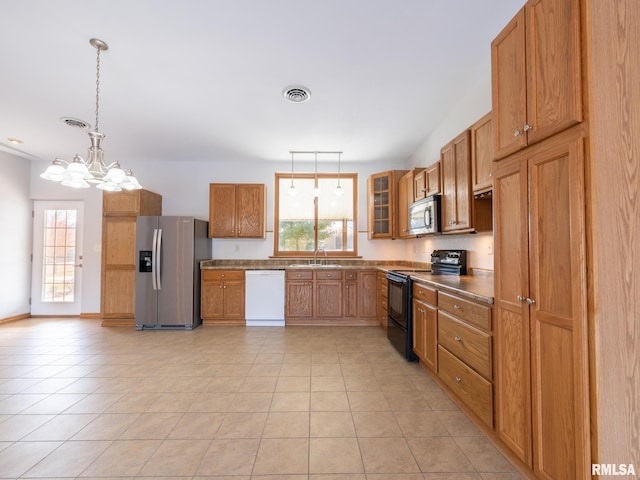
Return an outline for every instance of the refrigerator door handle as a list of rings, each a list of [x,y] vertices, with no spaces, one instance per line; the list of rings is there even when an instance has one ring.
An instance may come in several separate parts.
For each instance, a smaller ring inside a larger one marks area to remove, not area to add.
[[[152,246],[151,255],[152,253],[151,262],[152,285],[153,291],[157,290],[156,276],[156,272],[157,244],[157,240],[158,230],[154,228],[153,235]]]
[[[157,263],[156,274],[156,278],[157,290],[162,290],[161,279],[161,267],[162,245],[162,229],[158,229],[158,233],[156,251]]]

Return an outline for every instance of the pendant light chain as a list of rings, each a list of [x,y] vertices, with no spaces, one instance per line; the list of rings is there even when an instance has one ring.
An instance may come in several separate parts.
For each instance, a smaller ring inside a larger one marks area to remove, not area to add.
[[[96,103],[95,114],[96,118],[95,123],[95,127],[94,131],[97,132],[99,131],[99,103],[100,81],[100,55],[101,47],[96,47],[97,52],[96,67]]]

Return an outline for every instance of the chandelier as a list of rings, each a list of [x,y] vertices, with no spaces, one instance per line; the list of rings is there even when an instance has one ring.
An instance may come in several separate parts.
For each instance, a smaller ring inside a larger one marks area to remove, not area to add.
[[[88,132],[91,144],[88,150],[88,156],[87,161],[77,154],[71,162],[57,158],[52,163],[40,177],[45,179],[62,183],[62,185],[74,188],[89,188],[91,184],[95,184],[98,189],[109,191],[134,190],[142,188],[138,181],[129,169],[122,169],[117,161],[108,165],[104,164],[104,152],[101,145],[105,135],[99,132],[99,103],[100,81],[100,51],[108,49],[108,45],[102,40],[92,38],[89,43],[97,50],[96,67],[96,100],[95,113],[96,117],[94,131]]]

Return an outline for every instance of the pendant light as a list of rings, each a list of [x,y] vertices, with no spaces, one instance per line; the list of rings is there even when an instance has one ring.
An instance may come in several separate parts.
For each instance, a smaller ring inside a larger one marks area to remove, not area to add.
[[[293,182],[294,178],[294,168],[293,164],[294,160],[294,153],[295,152],[291,151],[291,184],[288,190],[288,195],[291,196],[295,196],[297,192]]]
[[[105,135],[99,132],[99,104],[100,82],[100,52],[108,50],[108,45],[102,40],[91,38],[90,45],[95,48],[97,53],[96,60],[96,94],[95,113],[96,117],[94,131],[88,132],[91,144],[88,150],[88,159],[86,160],[76,154],[72,162],[56,158],[53,162],[39,177],[49,180],[60,182],[65,186],[73,188],[89,188],[91,184],[95,184],[97,188],[109,191],[134,190],[142,188],[138,181],[133,175],[131,170],[123,170],[117,161],[108,165],[104,164],[104,152],[101,145]]]
[[[341,152],[338,152],[338,182],[336,187],[333,192],[334,194],[335,195],[339,197],[343,195],[344,194],[344,190],[342,188],[340,184],[340,176],[341,156]]]
[[[315,156],[315,168],[314,183],[314,187],[311,192],[314,197],[318,197],[320,195],[320,191],[318,185],[318,181],[317,172],[318,174],[317,167],[317,158],[318,152],[314,152]]]

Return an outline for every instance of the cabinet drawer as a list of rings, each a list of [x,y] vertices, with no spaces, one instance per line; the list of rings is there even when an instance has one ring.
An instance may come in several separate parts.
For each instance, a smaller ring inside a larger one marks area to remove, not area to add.
[[[348,270],[344,272],[344,276],[345,280],[356,280],[357,278],[357,270]]]
[[[413,297],[419,300],[437,307],[437,290],[422,284],[415,282],[413,285]]]
[[[313,280],[313,270],[286,270],[286,280]]]
[[[438,374],[440,378],[464,403],[473,412],[490,427],[493,427],[493,407],[492,386],[490,382],[483,378],[441,346],[438,346]]]
[[[316,280],[329,280],[336,279],[341,280],[342,278],[342,271],[336,270],[318,270],[314,273],[316,273]]]
[[[439,291],[438,294],[438,307],[482,329],[491,331],[491,308],[487,306],[482,305]]]
[[[439,310],[438,317],[438,343],[442,345],[461,360],[490,381],[492,377],[491,348],[491,336],[464,323],[457,320],[445,312]]]
[[[244,270],[225,270],[207,269],[203,269],[202,272],[201,277],[203,281],[210,281],[233,280],[244,280]]]

